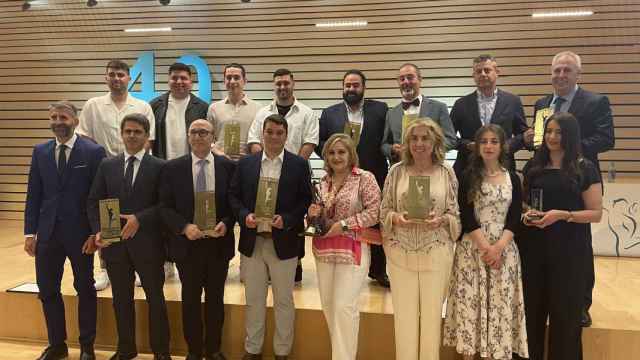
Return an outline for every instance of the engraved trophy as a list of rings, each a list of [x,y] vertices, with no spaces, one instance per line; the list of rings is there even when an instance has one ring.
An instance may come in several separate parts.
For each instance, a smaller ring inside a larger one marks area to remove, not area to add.
[[[308,224],[305,230],[301,235],[308,236],[323,236],[327,231],[324,221],[322,215],[314,217],[307,217]],[[318,186],[317,181],[311,181],[309,185],[311,189],[313,199],[313,203],[324,207],[324,204],[317,186]]]
[[[407,213],[407,218],[411,220],[423,220],[428,217],[431,210],[430,181],[429,176],[409,176],[409,187],[406,207]]]
[[[541,213],[543,212],[543,189],[539,188],[532,188],[530,191],[530,205],[531,209]],[[530,214],[526,216],[530,220],[540,220],[543,215],[541,214]]]
[[[106,243],[112,243],[121,241],[120,232],[121,234],[120,212],[119,199],[115,198],[111,199],[104,199],[99,201],[100,224],[101,240]]]

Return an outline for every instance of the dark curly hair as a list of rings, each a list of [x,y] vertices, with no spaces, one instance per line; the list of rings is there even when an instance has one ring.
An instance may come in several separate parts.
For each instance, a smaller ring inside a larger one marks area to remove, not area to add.
[[[471,154],[469,163],[463,173],[465,183],[468,190],[468,195],[466,201],[469,203],[473,203],[481,192],[481,185],[483,180],[485,169],[485,165],[479,151],[480,141],[483,135],[489,132],[495,134],[499,140],[500,148],[500,155],[498,159],[500,165],[504,168],[509,168],[508,150],[506,142],[506,138],[504,130],[500,126],[493,124],[487,124],[478,129],[474,136],[475,145]]]

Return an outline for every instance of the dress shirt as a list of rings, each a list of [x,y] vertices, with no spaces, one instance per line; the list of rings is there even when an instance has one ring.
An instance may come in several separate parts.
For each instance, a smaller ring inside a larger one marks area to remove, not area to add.
[[[215,191],[215,173],[214,158],[210,151],[205,159],[209,161],[208,162],[205,167],[206,175],[206,187],[207,191]],[[193,188],[195,193],[198,172],[200,171],[200,166],[198,162],[202,160],[193,153],[191,153],[192,161],[192,172]]]
[[[60,147],[61,145],[65,145],[66,147],[65,152],[67,163],[68,164],[71,151],[77,139],[77,135],[74,133],[70,139],[66,142],[63,144],[59,142],[57,138],[55,139],[56,145],[54,153],[55,157],[56,165],[58,164]]]
[[[561,104],[560,111],[563,112],[568,112],[571,106],[572,102],[573,99],[578,89],[578,85],[576,84],[575,88],[568,94],[564,96],[561,97],[565,99],[565,103]],[[553,110],[555,108],[555,104],[557,100],[560,96],[558,95],[554,92],[553,98],[551,103],[549,107]]]
[[[318,145],[319,141],[319,122],[317,114],[309,107],[295,100],[290,110],[285,117],[288,124],[288,134],[285,149],[294,154],[298,155],[303,145],[307,143],[311,144]],[[271,104],[259,110],[249,130],[247,144],[255,143],[262,144],[262,134],[264,119],[273,114],[279,114],[275,100]]]
[[[125,105],[120,109],[114,104],[111,98],[111,94],[107,93],[106,95],[89,99],[85,104],[80,114],[79,119],[78,133],[89,137],[104,147],[108,156],[116,156],[124,151],[124,144],[121,137],[120,130],[121,121],[127,115],[135,113],[140,113],[144,115],[149,119],[150,125],[150,135],[149,140],[155,140],[155,117],[149,104],[128,94]]]
[[[238,104],[232,104],[227,96],[224,100],[217,101],[211,104],[208,111],[207,116],[208,121],[212,123],[215,131],[216,139],[215,146],[219,149],[226,153],[224,146],[224,139],[225,135],[224,128],[225,124],[234,122],[238,122],[240,126],[240,155],[245,155],[248,153],[247,140],[249,129],[255,118],[258,111],[261,107],[259,103],[250,99],[245,95]]]
[[[126,174],[127,163],[129,158],[132,156],[136,158],[133,165],[133,174],[131,187],[135,182],[136,176],[142,160],[145,154],[146,150],[144,148],[137,153],[132,155],[130,154],[125,150],[124,155],[124,174]]]
[[[347,110],[348,120],[349,123],[357,123],[361,124],[360,127],[360,134],[362,133],[364,117],[363,106],[364,102],[364,98],[359,104],[359,106],[357,110],[353,111],[349,105],[345,102],[344,104],[345,104]]]
[[[410,101],[411,102],[415,101],[417,99],[419,100],[419,104],[420,105],[416,106],[412,104],[408,109],[404,110],[404,114],[407,115],[419,115],[420,111],[420,108],[422,104],[423,99],[421,94],[418,95],[418,96]],[[402,101],[404,102],[404,98]]]
[[[266,177],[270,178],[279,179],[280,178],[282,166],[284,158],[284,149],[280,154],[272,159],[269,159],[264,151],[263,151],[262,155],[260,177]],[[271,225],[267,223],[263,222],[258,222],[257,227],[257,232],[271,232]]]
[[[481,91],[477,90],[477,97],[479,116],[481,121],[484,126],[490,123],[496,104],[498,95],[497,92],[497,88],[495,88],[491,96],[485,96]]]
[[[187,135],[185,125],[185,115],[191,96],[189,95],[183,99],[176,99],[170,93],[168,100],[167,110],[165,119],[166,125],[166,158],[169,160],[186,155],[189,151],[189,146],[187,140]]]

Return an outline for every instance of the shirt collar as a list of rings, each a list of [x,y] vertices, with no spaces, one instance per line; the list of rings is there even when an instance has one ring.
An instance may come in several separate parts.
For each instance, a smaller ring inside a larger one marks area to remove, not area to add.
[[[144,148],[135,154],[129,154],[125,149],[124,154],[125,164],[131,156],[133,156],[140,162],[141,162],[143,157],[144,157],[146,151]]]
[[[248,99],[246,94],[245,93],[240,101],[240,103],[242,103],[246,105],[248,103]],[[229,98],[229,96],[228,96],[224,98],[224,103],[230,103]]]
[[[127,92],[127,96],[126,101],[127,106],[132,106],[134,101],[133,96],[132,96]],[[105,97],[105,104],[113,104],[113,102],[110,91],[108,92]]]
[[[564,96],[561,97],[564,98],[567,103],[571,103],[579,87],[577,84],[576,84],[573,90],[568,94]],[[561,96],[559,96],[554,90],[553,100],[552,98],[552,103],[555,103],[556,99]]]
[[[200,158],[196,156],[193,152],[191,152],[192,162],[193,165],[197,164],[198,161],[201,160]],[[210,164],[213,164],[214,160],[213,154],[210,151],[205,158],[205,159],[209,161]]]
[[[187,104],[190,100],[191,95],[190,94],[186,97],[183,99],[176,99],[170,92],[169,94],[168,101],[172,103],[183,103],[187,102]],[[127,99],[128,101],[128,98]]]
[[[274,99],[271,104],[270,108],[271,112],[277,112],[277,101],[278,100]],[[291,106],[291,111],[297,110],[299,108],[299,104],[298,100],[294,97],[294,101],[292,105]]]
[[[72,149],[77,139],[77,135],[74,133],[71,138],[64,143],[70,150]],[[57,148],[62,144],[57,140],[59,139],[55,138],[56,144],[56,148]]]
[[[284,157],[284,148],[279,155],[274,158],[275,161],[275,159],[279,159],[282,164]],[[264,162],[265,160],[274,161],[272,160],[271,160],[266,156],[266,152],[264,150],[262,153],[262,162]]]
[[[476,90],[477,95],[478,99],[487,101],[492,100],[496,97],[498,89],[497,90],[497,86],[494,90],[492,95],[490,96],[485,96],[480,90]]]
[[[364,100],[365,100],[363,96],[363,99],[360,101],[358,109],[356,111],[352,111],[350,106],[349,105],[346,101],[343,101],[348,113],[349,112],[353,113],[362,112],[363,110]]]

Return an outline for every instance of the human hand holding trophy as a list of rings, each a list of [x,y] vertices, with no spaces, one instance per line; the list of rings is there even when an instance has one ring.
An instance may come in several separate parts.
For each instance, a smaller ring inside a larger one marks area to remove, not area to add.
[[[307,222],[308,224],[305,230],[302,235],[307,236],[323,236],[327,231],[322,214],[324,208],[324,204],[317,186],[318,186],[317,182],[311,180],[310,184],[313,201],[308,210]]]

